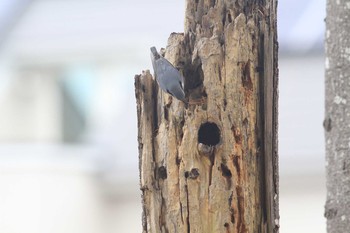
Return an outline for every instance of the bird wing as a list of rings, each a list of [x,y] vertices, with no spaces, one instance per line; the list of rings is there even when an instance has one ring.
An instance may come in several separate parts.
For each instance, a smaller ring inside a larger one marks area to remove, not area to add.
[[[159,57],[161,58],[155,61],[156,65],[156,78],[159,85],[163,91],[167,92],[172,95],[181,100],[184,101],[185,97],[183,85],[183,77],[181,74],[169,61],[162,57]]]

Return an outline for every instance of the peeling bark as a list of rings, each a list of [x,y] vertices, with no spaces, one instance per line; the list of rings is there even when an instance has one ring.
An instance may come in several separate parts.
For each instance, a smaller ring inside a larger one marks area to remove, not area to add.
[[[268,1],[197,1],[187,0],[185,34],[172,33],[164,56],[184,74],[186,96],[189,102],[198,104],[184,104],[158,89],[156,82],[148,71],[135,77],[135,86],[138,114],[140,169],[140,179],[143,202],[143,232],[278,232],[278,185],[277,152],[277,69],[276,2],[272,0]]]

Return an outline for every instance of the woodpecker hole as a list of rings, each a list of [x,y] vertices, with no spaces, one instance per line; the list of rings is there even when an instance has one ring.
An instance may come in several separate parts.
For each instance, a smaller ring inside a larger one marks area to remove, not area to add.
[[[220,141],[220,130],[216,124],[211,122],[207,122],[203,124],[202,124],[198,132],[198,143],[201,143],[208,146],[213,146],[217,145]]]

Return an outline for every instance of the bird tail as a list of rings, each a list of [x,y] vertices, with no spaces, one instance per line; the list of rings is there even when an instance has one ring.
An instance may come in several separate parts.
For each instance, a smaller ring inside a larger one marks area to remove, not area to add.
[[[159,53],[157,51],[156,47],[152,46],[150,49],[153,56],[155,60],[159,59],[160,57]]]

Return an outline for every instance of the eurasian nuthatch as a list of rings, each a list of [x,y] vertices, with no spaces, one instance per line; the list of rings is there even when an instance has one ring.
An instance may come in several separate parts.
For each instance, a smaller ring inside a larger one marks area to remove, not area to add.
[[[181,101],[186,102],[185,98],[184,87],[184,79],[180,72],[166,59],[158,53],[155,47],[151,47],[151,58],[154,71],[157,82],[160,87],[163,91],[168,93],[176,98]]]

